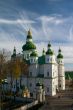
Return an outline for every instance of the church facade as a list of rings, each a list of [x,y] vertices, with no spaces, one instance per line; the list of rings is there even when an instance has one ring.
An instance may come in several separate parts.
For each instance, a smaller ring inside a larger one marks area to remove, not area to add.
[[[29,29],[27,36],[26,41],[27,42],[23,45],[22,50],[23,48],[23,53],[22,57],[27,61],[29,62],[29,73],[28,77],[24,76],[22,79],[22,85],[26,86],[32,95],[34,96],[34,95],[36,91],[36,84],[38,83],[42,84],[46,95],[52,96],[56,95],[57,91],[61,90],[65,90],[65,80],[64,65],[64,61],[61,49],[58,50],[58,55],[56,56],[53,50],[50,42],[49,41],[47,48],[48,46],[46,53],[44,49],[43,50],[42,54],[39,58],[36,48],[36,46],[33,41],[31,32],[30,31]],[[14,49],[14,53],[15,55],[15,51]],[[20,87],[20,84],[19,85]]]

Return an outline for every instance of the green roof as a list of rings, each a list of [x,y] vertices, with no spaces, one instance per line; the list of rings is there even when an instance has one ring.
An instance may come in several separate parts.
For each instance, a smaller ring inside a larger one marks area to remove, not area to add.
[[[46,53],[48,55],[53,55],[55,53],[50,49],[48,49]]]
[[[37,57],[38,56],[37,52],[33,51],[30,55],[31,56]]]
[[[63,56],[60,52],[57,56],[57,58],[63,58]]]
[[[36,45],[35,47],[34,43],[29,41],[30,42],[26,42],[25,46],[24,44],[22,48],[24,52],[26,50],[36,49]]]
[[[40,57],[39,56],[38,63],[41,64],[45,64],[45,55],[44,55]]]

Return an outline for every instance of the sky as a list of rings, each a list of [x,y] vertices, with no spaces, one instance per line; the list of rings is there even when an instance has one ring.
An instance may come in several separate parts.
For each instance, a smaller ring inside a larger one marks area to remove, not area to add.
[[[38,54],[41,55],[43,48],[46,50],[47,50],[47,45],[49,41],[50,41],[54,50],[56,55],[58,54],[58,52],[59,46],[62,50],[62,52],[64,56],[65,66],[66,70],[73,70],[73,0],[0,0],[0,49],[4,48],[10,51],[12,51],[15,45],[17,52],[22,52],[22,47],[24,43],[25,45],[26,40],[27,32],[29,29],[30,28],[32,32],[32,34],[33,40],[37,47]]]

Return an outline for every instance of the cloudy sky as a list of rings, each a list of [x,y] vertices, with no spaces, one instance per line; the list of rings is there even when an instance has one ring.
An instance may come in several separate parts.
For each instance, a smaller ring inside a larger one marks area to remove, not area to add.
[[[49,41],[51,41],[53,49],[54,49],[57,56],[58,47],[62,48],[62,51],[64,55],[65,62],[65,66],[67,70],[73,70],[73,0],[0,0],[0,49],[4,48],[12,51],[14,46],[16,46],[17,50],[17,52],[22,52],[22,45],[25,43],[27,32],[29,29],[29,27],[32,31],[32,33],[33,39],[37,46],[37,49],[40,55],[41,55],[42,50],[44,47],[46,51],[47,47],[47,45]]]

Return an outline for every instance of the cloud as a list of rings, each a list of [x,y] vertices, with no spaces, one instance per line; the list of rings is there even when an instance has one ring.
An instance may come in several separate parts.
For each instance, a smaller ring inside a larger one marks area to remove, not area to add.
[[[36,23],[34,21],[30,20],[23,20],[19,19],[15,20],[12,20],[0,19],[0,24],[15,24],[13,25],[21,24],[25,24]]]
[[[12,51],[15,45],[17,49],[17,52],[22,52],[22,46],[25,42],[27,33],[26,33],[29,29],[30,28],[32,32],[32,36],[34,41],[36,44],[39,56],[40,54],[41,56],[43,48],[45,48],[46,51],[47,49],[47,45],[49,40],[50,40],[53,46],[54,51],[55,49],[55,53],[57,56],[58,52],[58,49],[60,45],[61,47],[62,48],[65,60],[65,64],[73,64],[73,54],[72,56],[73,50],[72,52],[73,48],[73,44],[72,46],[73,41],[72,38],[73,34],[72,34],[73,29],[72,22],[73,19],[71,17],[67,18],[62,18],[62,16],[56,16],[58,15],[50,16],[45,16],[45,15],[38,17],[40,16],[32,14],[33,16],[37,16],[33,18],[35,19],[31,19],[28,13],[26,12],[22,13],[19,13],[20,17],[14,20],[6,19],[0,19],[0,25],[1,23],[0,30],[0,48],[5,48]],[[68,65],[67,68],[71,66],[69,65]],[[31,16],[31,11],[30,14]]]
[[[64,21],[64,20],[59,18],[55,16],[42,16],[37,19],[40,20],[43,22],[48,22],[53,23],[57,25],[63,23]]]
[[[73,26],[72,26],[69,31],[69,39],[72,43],[73,39]]]

